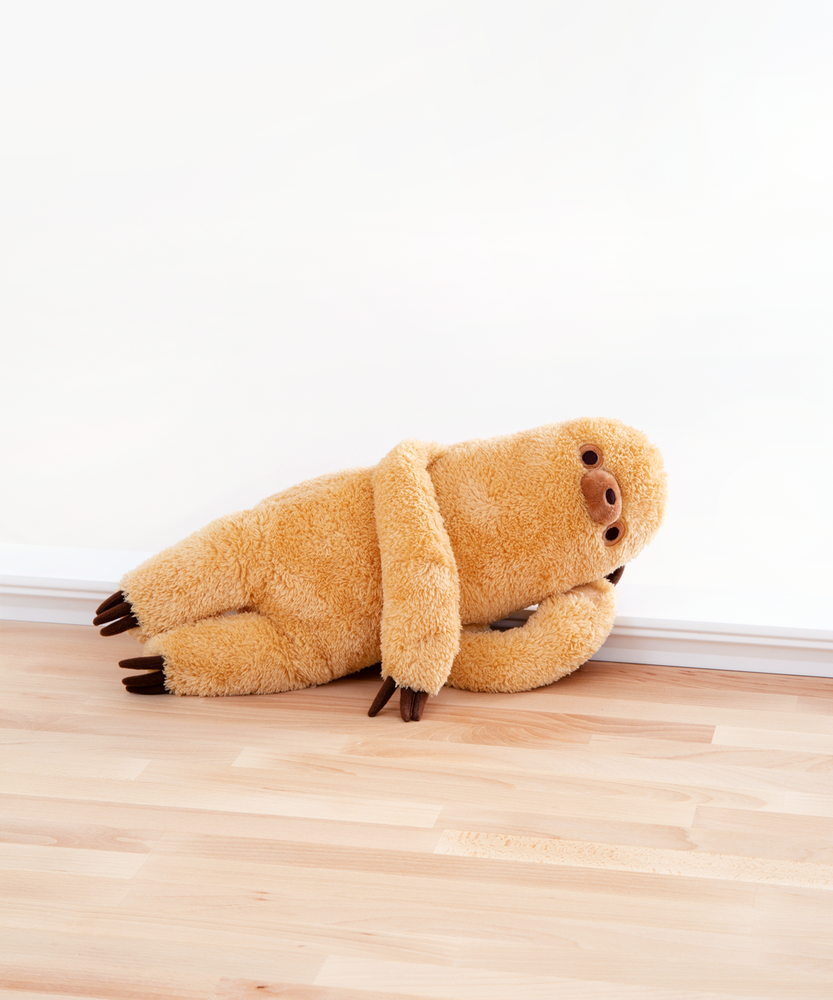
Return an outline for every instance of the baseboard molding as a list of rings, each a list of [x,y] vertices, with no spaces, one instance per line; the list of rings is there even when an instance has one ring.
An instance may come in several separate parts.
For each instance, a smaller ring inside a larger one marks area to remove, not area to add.
[[[612,633],[593,659],[597,661],[631,663],[823,677],[833,677],[833,632],[821,630],[740,625],[728,625],[724,623],[694,622],[618,617]]]
[[[96,608],[119,587],[114,581],[91,581],[29,578],[5,576],[0,578],[0,620],[11,620],[78,625],[90,625]]]
[[[599,661],[824,677],[833,677],[833,631],[799,627],[778,627],[625,615],[617,618],[612,633],[592,660]],[[95,559],[91,550],[85,554],[84,568],[77,577],[46,575],[48,561],[42,552],[37,576],[24,573],[26,559],[7,560],[3,567],[15,570],[15,575],[0,573],[0,619],[90,626],[97,606],[118,588],[116,582],[122,572],[138,562],[145,553],[102,553]],[[65,572],[73,564],[64,559],[59,571]]]

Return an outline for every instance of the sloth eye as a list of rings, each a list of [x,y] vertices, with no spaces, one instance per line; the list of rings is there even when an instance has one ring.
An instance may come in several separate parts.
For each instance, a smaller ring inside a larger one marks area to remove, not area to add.
[[[617,521],[605,529],[603,533],[604,542],[606,546],[610,546],[616,544],[620,539],[624,533],[625,527],[623,521]]]
[[[579,450],[582,463],[589,469],[593,469],[599,467],[603,461],[601,449],[592,444],[584,444]]]

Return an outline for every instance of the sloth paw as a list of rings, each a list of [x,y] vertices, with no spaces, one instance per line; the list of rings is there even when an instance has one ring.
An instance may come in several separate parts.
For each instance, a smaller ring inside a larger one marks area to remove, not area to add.
[[[133,613],[132,607],[122,591],[118,591],[102,603],[97,609],[93,624],[97,626],[104,625],[100,632],[103,637],[116,635],[138,626],[139,622]]]
[[[428,693],[411,689],[407,687],[400,687],[400,714],[403,721],[420,721],[428,698]],[[368,712],[369,717],[375,717],[387,703],[396,689],[396,682],[392,677],[388,677],[383,683],[374,700]]]
[[[119,666],[124,669],[150,671],[147,673],[121,678],[129,693],[153,695],[169,693],[165,686],[164,657],[160,655],[129,658],[119,662]]]

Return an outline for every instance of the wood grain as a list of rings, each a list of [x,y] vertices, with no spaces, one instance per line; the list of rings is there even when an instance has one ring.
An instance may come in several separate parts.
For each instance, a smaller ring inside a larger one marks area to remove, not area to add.
[[[395,706],[367,719],[379,676],[370,671],[315,689],[259,698],[204,699],[140,698],[123,692],[116,660],[136,653],[126,635],[103,640],[93,628],[2,622],[0,637],[0,998],[12,1000],[246,1000],[267,995],[292,1000],[402,1000],[409,998],[500,1000],[742,1000],[833,995],[833,680],[593,662],[552,687],[517,695],[488,695],[446,690],[430,700],[422,723],[402,724]]]
[[[712,854],[700,851],[684,851],[582,842],[451,830],[445,830],[434,853],[471,857],[649,874],[661,874],[687,878],[700,878],[824,889],[833,889],[833,866],[806,862],[775,861],[748,857]]]

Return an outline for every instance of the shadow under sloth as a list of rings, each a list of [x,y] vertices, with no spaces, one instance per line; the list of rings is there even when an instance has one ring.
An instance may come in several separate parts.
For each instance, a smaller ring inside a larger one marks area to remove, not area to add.
[[[615,619],[615,586],[624,566],[646,546],[659,528],[666,507],[666,479],[660,452],[642,433],[613,419],[584,418],[504,436],[447,446],[410,440],[398,444],[376,467],[345,470],[302,483],[264,500],[252,509],[220,518],[126,574],[119,591],[100,606],[94,622],[105,636],[133,630],[146,655],[121,661],[122,668],[147,671],[122,681],[133,693],[211,696],[275,693],[321,684],[381,662],[384,682],[368,714],[375,715],[399,687],[402,719],[419,721],[428,695],[436,695],[444,684],[475,691],[515,692],[548,684],[574,671],[601,647]],[[507,616],[533,604],[538,610]]]

